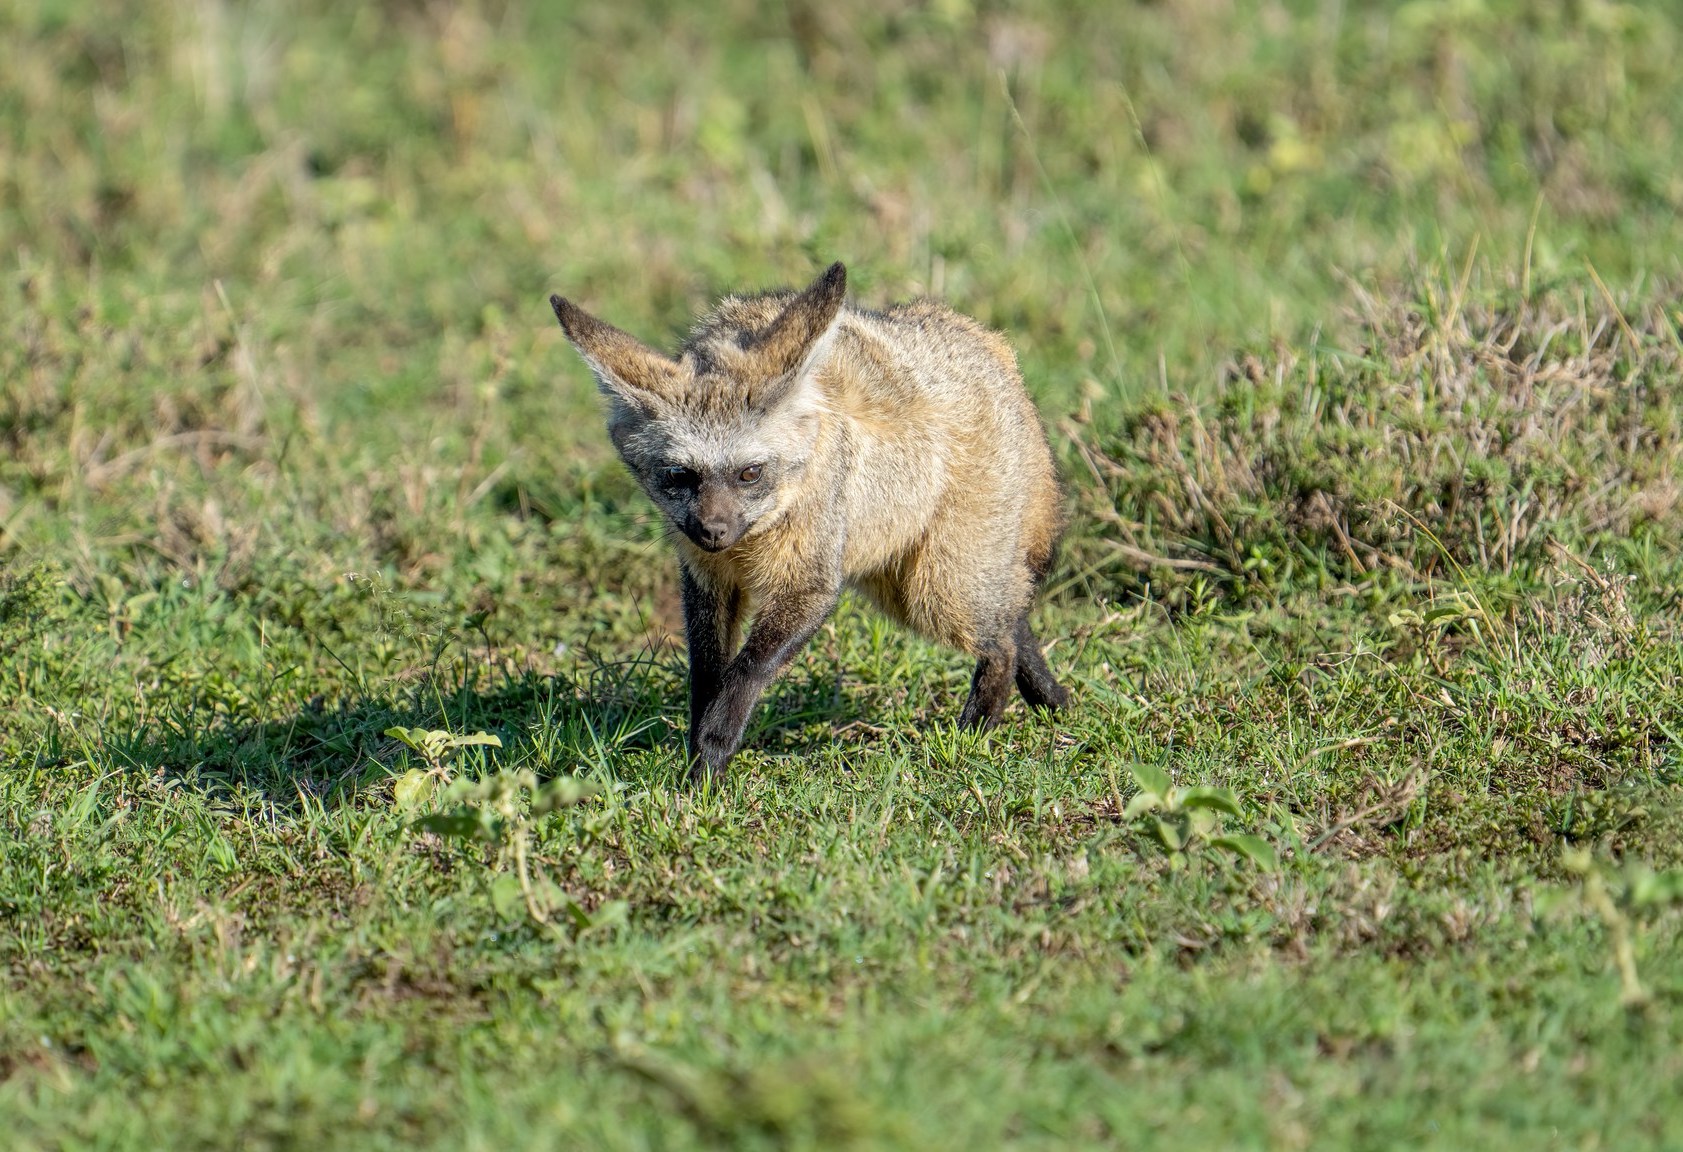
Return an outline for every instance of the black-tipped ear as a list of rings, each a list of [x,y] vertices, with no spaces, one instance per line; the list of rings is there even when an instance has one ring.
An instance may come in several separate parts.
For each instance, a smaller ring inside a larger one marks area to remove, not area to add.
[[[564,298],[556,294],[551,294],[549,298],[552,308],[564,332],[571,338],[573,326],[569,324],[569,316],[575,316],[580,314],[578,309]]]
[[[833,296],[838,302],[845,296],[847,272],[843,262],[837,261],[832,263],[808,289],[807,293],[821,292],[827,296]]]
[[[836,262],[788,304],[776,320],[756,337],[750,349],[761,361],[761,371],[768,377],[775,378],[795,375],[810,365],[834,322],[845,299],[846,287],[846,268],[841,262]]]
[[[564,333],[588,364],[604,390],[633,402],[637,402],[638,395],[669,396],[679,387],[679,365],[624,332],[586,312],[559,295],[550,295],[550,302]]]

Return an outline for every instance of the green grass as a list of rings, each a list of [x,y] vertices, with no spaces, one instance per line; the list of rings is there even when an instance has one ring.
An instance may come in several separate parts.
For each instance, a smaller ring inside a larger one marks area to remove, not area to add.
[[[291,1147],[1678,1147],[1683,1056],[1683,266],[1675,4],[781,4],[154,5],[0,0],[0,1128],[16,1148]],[[589,379],[548,316],[552,289],[663,343],[718,292],[801,281],[837,257],[867,304],[932,291],[1010,334],[1054,435],[1076,516],[1039,628],[1080,703],[1053,724],[1020,712],[985,740],[951,729],[970,670],[849,603],[772,691],[722,788],[684,786],[676,577],[649,507],[612,458]],[[522,771],[598,785],[583,803],[469,840],[416,825],[463,802],[424,784]],[[1277,869],[1225,853],[1205,835],[1170,853],[1151,814],[1129,814],[1139,764],[1235,798],[1220,830],[1262,837]],[[393,726],[498,736],[428,768]],[[512,878],[523,835],[542,923]]]

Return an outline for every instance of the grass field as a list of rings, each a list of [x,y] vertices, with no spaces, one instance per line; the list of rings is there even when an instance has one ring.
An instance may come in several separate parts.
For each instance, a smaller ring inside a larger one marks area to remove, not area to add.
[[[821,2],[253,4],[0,0],[0,1128],[13,1148],[702,1148],[707,1147],[1680,1148],[1683,1130],[1683,138],[1678,5],[1452,0],[1400,4]],[[1069,485],[1073,524],[1038,625],[1079,704],[1053,723],[1017,709],[986,739],[953,731],[970,669],[848,603],[771,693],[727,782],[710,791],[684,785],[676,573],[650,508],[612,456],[589,377],[548,313],[554,290],[660,344],[719,292],[802,282],[836,258],[866,304],[933,292],[1010,335],[1044,414]]]

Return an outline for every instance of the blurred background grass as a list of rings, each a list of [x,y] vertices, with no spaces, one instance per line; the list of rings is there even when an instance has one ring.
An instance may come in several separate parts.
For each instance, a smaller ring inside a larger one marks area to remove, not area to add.
[[[38,545],[103,507],[116,519],[183,456],[291,477],[360,532],[371,526],[344,505],[346,478],[412,470],[409,503],[443,470],[503,501],[559,499],[554,481],[606,460],[585,373],[562,349],[542,301],[563,289],[652,341],[667,342],[718,292],[801,280],[829,259],[845,259],[864,302],[935,292],[1010,334],[1051,417],[1102,396],[1205,386],[1236,348],[1340,334],[1346,277],[1370,282],[1469,261],[1542,284],[1594,268],[1616,289],[1677,269],[1680,234],[1678,4],[1420,0],[1405,4],[914,2],[662,3],[77,3],[6,0],[0,7],[0,234],[4,234],[1,548]]]

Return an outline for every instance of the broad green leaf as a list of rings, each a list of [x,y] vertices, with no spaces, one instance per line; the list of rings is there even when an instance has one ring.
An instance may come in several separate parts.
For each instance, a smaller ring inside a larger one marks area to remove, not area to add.
[[[1156,809],[1162,803],[1160,795],[1142,791],[1134,796],[1128,803],[1123,812],[1123,819],[1131,821],[1143,813]]]
[[[1236,817],[1242,816],[1242,810],[1235,795],[1229,788],[1200,786],[1183,789],[1179,795],[1179,806],[1191,809],[1206,809],[1215,810]]]
[[[497,807],[505,806],[535,787],[535,778],[529,770],[499,771],[477,779],[462,777],[454,781],[447,793],[450,799],[470,804]]]
[[[1141,762],[1130,766],[1130,772],[1141,791],[1154,794],[1160,797],[1166,797],[1171,787],[1170,777],[1161,767]]]
[[[1248,834],[1231,834],[1211,838],[1209,842],[1212,846],[1230,851],[1247,859],[1263,869],[1272,871],[1278,867],[1278,859],[1274,847],[1259,836]]]
[[[414,750],[420,751],[422,741],[425,735],[425,731],[421,729],[412,729],[400,726],[395,726],[385,730],[383,734],[399,741]]]
[[[570,900],[567,892],[558,884],[547,876],[541,874],[532,876],[530,880],[536,902],[541,907],[545,909],[563,908]]]
[[[504,872],[494,877],[489,886],[491,902],[496,913],[505,919],[513,919],[524,915],[524,897],[518,876],[511,872]]]
[[[470,735],[460,736],[453,735],[448,737],[448,742],[451,747],[481,746],[502,747],[502,742],[498,736],[482,732],[478,732]]]
[[[1177,851],[1184,847],[1185,841],[1183,834],[1179,826],[1174,822],[1158,818],[1153,821],[1156,834],[1162,845],[1172,851]]]
[[[601,787],[597,782],[576,777],[562,777],[551,781],[537,789],[532,799],[531,810],[533,815],[548,813],[575,805],[600,791]]]
[[[404,811],[412,811],[426,802],[436,791],[438,784],[438,778],[424,769],[416,768],[407,771],[398,776],[393,785],[393,801],[398,809]]]
[[[1656,872],[1641,866],[1634,868],[1629,881],[1629,902],[1633,908],[1640,909],[1669,906],[1683,899],[1683,872],[1672,870]]]
[[[445,813],[428,815],[415,822],[411,827],[451,838],[493,841],[498,838],[501,822],[488,813],[473,809],[464,808]]]

